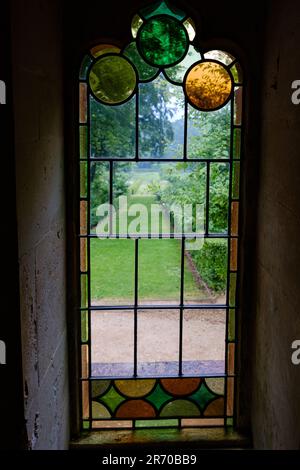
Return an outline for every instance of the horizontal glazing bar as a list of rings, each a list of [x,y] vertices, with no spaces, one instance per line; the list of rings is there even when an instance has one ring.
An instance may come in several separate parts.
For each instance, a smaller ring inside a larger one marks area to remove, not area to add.
[[[183,234],[177,234],[179,233],[173,234],[171,233],[167,234],[165,233],[160,235],[154,234],[114,234],[108,235],[100,234],[98,235],[93,233],[91,234],[77,235],[81,238],[88,238],[111,239],[139,239],[143,238],[148,239],[181,239],[183,238],[188,239],[192,239],[199,238],[197,239],[208,238],[214,238],[212,239],[220,238],[224,239],[231,238],[238,238],[238,235],[232,236],[228,234],[208,233],[210,234],[197,234],[193,233]]]
[[[91,306],[87,308],[80,308],[80,310],[100,311],[115,310],[133,310],[135,307],[138,310],[153,310],[160,309],[158,310],[167,309],[177,310],[181,308],[188,310],[212,310],[229,309],[231,306],[223,304],[195,304],[197,305],[185,304],[182,305],[178,304],[169,304],[141,305],[141,304],[136,307],[133,305],[115,305]]]
[[[194,163],[200,162],[201,163],[230,163],[233,159],[225,158],[189,158],[185,159],[181,158],[180,159],[168,158],[128,158],[106,157],[91,157],[90,159],[82,158],[81,157],[80,161],[103,162],[109,162],[111,161],[120,163],[133,162],[146,163],[144,162],[155,163],[168,163],[172,162],[177,163],[183,162]],[[241,126],[234,126],[237,128],[241,128]]]
[[[215,378],[221,379],[224,378],[235,378],[237,374],[228,375],[230,374],[210,374],[198,374],[192,375],[190,374],[181,376],[177,375],[172,375],[164,376],[166,375],[152,377],[143,375],[133,376],[92,376],[88,378],[89,381],[110,380],[110,381],[117,380],[142,380],[146,379],[155,380],[183,378],[185,379],[194,378],[210,379]],[[86,380],[88,379],[80,378],[80,381]]]

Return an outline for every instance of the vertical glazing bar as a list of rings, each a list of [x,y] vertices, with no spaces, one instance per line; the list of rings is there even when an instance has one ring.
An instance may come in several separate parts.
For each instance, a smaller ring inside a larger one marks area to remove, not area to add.
[[[181,268],[180,289],[180,304],[179,337],[179,376],[182,376],[183,373],[182,368],[182,362],[183,334],[183,316],[184,294],[184,272],[185,250],[185,238],[186,237],[182,236],[181,245]]]
[[[109,163],[109,202],[110,206],[109,211],[109,234],[112,235],[113,233],[113,213],[112,209],[113,201],[113,174],[114,168],[112,159]]]
[[[135,96],[136,102],[136,127],[135,132],[136,140],[135,159],[138,160],[140,156],[139,155],[139,86],[137,86],[136,97]]]
[[[206,167],[207,170],[206,175],[206,197],[205,216],[205,235],[208,236],[209,232],[209,215],[210,195],[210,162],[207,162]]]
[[[188,123],[188,103],[186,97],[185,99],[184,118],[184,136],[183,155],[183,159],[186,160],[187,160],[187,141]]]
[[[134,377],[137,377],[137,319],[138,321],[137,317],[138,309],[137,311],[138,301],[138,261],[139,263],[138,256],[139,245],[138,244],[139,240],[135,239],[135,278],[134,283],[135,281],[134,292]]]
[[[229,300],[230,278],[230,262],[231,254],[230,250],[231,246],[231,212],[232,190],[232,182],[233,160],[233,141],[234,119],[234,96],[231,100],[230,110],[231,112],[230,139],[230,163],[229,161],[230,169],[229,176],[228,213],[228,228],[227,251],[228,255],[227,260],[227,278],[226,301],[226,318],[225,341],[225,370],[226,378],[225,383],[224,410],[224,414],[226,417],[227,410],[228,388],[228,346],[228,336],[229,314]]]
[[[90,256],[91,250],[90,248],[91,240],[92,239],[88,238],[87,243],[87,250],[88,290],[88,305],[89,309],[88,314],[88,344],[89,366],[89,408],[90,412],[89,419],[90,429],[92,426],[92,417],[91,415],[92,405],[91,386],[90,379],[92,375],[92,369],[91,346],[91,309],[90,311],[91,303],[91,279],[90,275],[91,271],[91,263]],[[89,97],[87,94],[87,105],[86,103],[87,111],[87,168],[87,202],[88,206],[87,213],[87,235],[91,234],[90,233],[90,228],[91,216],[90,212],[91,202],[91,180],[90,182],[91,174],[90,147],[90,104]]]

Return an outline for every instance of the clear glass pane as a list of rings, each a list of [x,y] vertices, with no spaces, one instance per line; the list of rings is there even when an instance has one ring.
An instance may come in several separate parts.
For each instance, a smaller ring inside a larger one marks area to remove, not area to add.
[[[226,233],[228,230],[228,214],[229,204],[228,200],[229,196],[229,190],[230,168],[228,164],[224,163],[211,163],[210,168],[210,184],[209,207],[209,233]]]
[[[105,162],[92,162],[90,166],[90,229],[92,233],[95,233],[96,229],[98,234],[102,232],[105,233],[104,228],[106,228],[108,224],[108,215],[109,209],[107,205],[109,202],[109,163]],[[105,231],[109,230],[109,228]]]
[[[102,158],[135,158],[136,130],[135,110],[136,102],[135,96],[125,103],[114,106],[108,106],[100,103],[92,97],[90,99],[90,136],[91,158],[95,157]]]
[[[216,158],[229,158],[230,154],[230,122],[231,118],[230,114],[230,102],[222,108],[218,110],[210,112],[203,112],[195,109],[189,105],[188,110],[187,146],[187,154],[188,158],[207,158],[211,159]]]
[[[205,310],[188,309],[184,311],[183,320],[183,373],[187,375],[225,374],[225,343],[226,321],[226,311],[221,309]]]
[[[111,377],[129,377],[133,375],[134,339],[133,335],[134,329],[134,318],[133,311],[129,310],[113,310],[109,311],[91,311],[91,344],[92,366],[92,376]]]
[[[203,233],[204,229],[206,184],[206,175],[205,164],[199,163],[170,163],[166,162],[148,163],[118,163],[114,164],[114,202],[117,233],[122,234],[127,233],[131,236],[138,234],[150,234],[154,237],[160,234]]]
[[[188,52],[185,58],[178,64],[172,67],[168,68],[167,67],[164,71],[165,75],[175,82],[182,85],[185,74],[191,65],[196,62],[200,60],[201,60],[201,55],[199,51],[198,52],[194,45],[190,45]]]
[[[209,303],[225,304],[226,295],[227,273],[227,268],[228,246],[227,239],[215,238],[217,239],[202,239],[198,240],[199,248],[192,250],[185,249],[185,265],[186,265],[184,282],[185,286],[185,303],[190,305],[193,304]]]
[[[134,262],[135,257],[134,252],[134,240],[104,239],[91,239],[91,299],[92,305],[132,305],[134,302]]]
[[[229,65],[233,62],[234,58],[231,54],[228,53],[221,50],[213,50],[206,52],[204,55],[205,59],[211,59],[219,61],[226,65]]]
[[[155,303],[162,304],[175,304],[179,305],[180,297],[180,276],[181,254],[181,244],[180,240],[139,240],[139,290],[138,292],[139,304],[143,305]]]
[[[177,375],[178,371],[179,337],[179,310],[142,310],[138,311],[138,341],[137,345],[138,363],[138,375],[151,377]]]
[[[183,158],[184,126],[184,96],[182,87],[170,84],[162,74],[150,83],[139,85],[139,154],[140,158],[155,158],[159,159],[170,158]]]

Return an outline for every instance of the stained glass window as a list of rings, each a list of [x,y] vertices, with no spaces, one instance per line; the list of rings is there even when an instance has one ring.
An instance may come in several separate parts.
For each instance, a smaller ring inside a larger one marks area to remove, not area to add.
[[[131,25],[132,40],[121,48],[112,42],[95,45],[84,56],[79,70],[78,151],[79,213],[78,234],[80,303],[78,307],[81,343],[80,380],[82,430],[185,427],[233,426],[235,417],[235,396],[238,305],[237,306],[239,234],[239,208],[243,131],[242,125],[243,77],[241,65],[233,55],[222,50],[202,50],[193,19],[166,1],[158,1],[134,14]]]

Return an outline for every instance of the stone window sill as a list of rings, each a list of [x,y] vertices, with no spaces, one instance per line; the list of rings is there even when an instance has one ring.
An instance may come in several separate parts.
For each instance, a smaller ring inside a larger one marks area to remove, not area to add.
[[[217,428],[209,428],[193,429],[160,429],[97,431],[88,433],[84,433],[77,439],[72,440],[70,444],[70,449],[82,449],[91,447],[106,448],[127,446],[136,447],[154,447],[165,446],[169,447],[178,446],[179,442],[181,448],[195,447],[204,448],[232,449],[235,448],[243,449],[251,447],[251,441],[249,437],[231,429]]]

